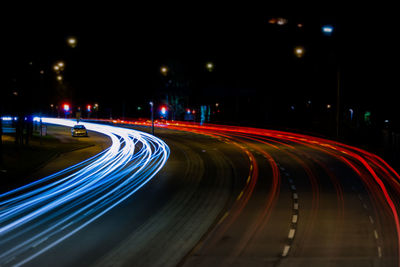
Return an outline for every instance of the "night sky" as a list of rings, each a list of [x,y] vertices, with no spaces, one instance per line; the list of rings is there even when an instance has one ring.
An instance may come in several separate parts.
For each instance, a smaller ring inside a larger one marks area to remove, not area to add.
[[[266,107],[277,112],[312,101],[313,105],[322,107],[329,103],[334,104],[336,95],[336,71],[339,65],[341,76],[341,92],[343,106],[374,110],[379,110],[380,116],[393,120],[398,118],[396,93],[398,89],[397,72],[398,53],[395,40],[398,22],[389,13],[345,12],[328,15],[316,12],[287,12],[256,8],[236,9],[232,11],[205,6],[200,9],[192,8],[171,11],[162,9],[155,12],[152,8],[114,6],[110,9],[91,7],[71,6],[24,11],[14,8],[4,20],[7,26],[3,34],[5,58],[2,62],[5,75],[2,83],[5,91],[20,86],[15,80],[23,79],[26,67],[30,61],[36,70],[45,70],[44,81],[36,92],[51,92],[54,73],[50,69],[57,60],[66,61],[65,81],[71,92],[70,100],[77,105],[98,102],[103,106],[113,107],[117,116],[122,102],[129,106],[142,105],[163,89],[163,79],[159,72],[161,64],[170,66],[175,78],[191,83],[187,93],[191,96],[190,105],[209,104],[216,101],[238,102],[243,101],[244,112],[238,117],[242,122],[255,110],[260,113]],[[284,26],[271,25],[267,21],[274,16],[288,18],[288,24]],[[335,28],[333,36],[322,36],[321,26],[325,24],[332,24]],[[293,50],[296,45],[303,45],[307,51],[302,59],[294,57]],[[78,38],[78,46],[72,50],[64,42],[69,35]],[[206,72],[204,66],[209,60],[215,64],[215,71],[211,74]],[[305,26],[300,29],[295,26],[300,22]],[[49,100],[43,99],[43,105]]]

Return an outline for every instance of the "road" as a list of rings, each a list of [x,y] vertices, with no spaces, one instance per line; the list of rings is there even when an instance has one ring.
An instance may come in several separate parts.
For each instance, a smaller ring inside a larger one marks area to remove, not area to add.
[[[171,152],[167,163],[155,177],[133,195],[83,229],[29,262],[28,266],[193,266],[399,266],[399,226],[397,213],[399,206],[399,177],[393,170],[377,157],[364,151],[331,141],[297,134],[237,127],[204,126],[169,124],[156,129],[156,135],[166,142]],[[146,127],[126,125],[140,130],[149,131]]]

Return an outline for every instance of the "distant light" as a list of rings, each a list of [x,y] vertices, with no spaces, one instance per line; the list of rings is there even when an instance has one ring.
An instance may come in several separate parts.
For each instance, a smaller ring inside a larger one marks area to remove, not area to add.
[[[139,105],[137,108],[138,112],[139,111],[142,109]]]
[[[331,107],[330,103],[329,105],[328,103],[326,107],[328,108],[326,109],[328,109],[332,108]]]
[[[334,27],[331,25],[324,25],[322,28],[322,30],[323,34],[328,36],[332,35],[333,31],[334,31]]]
[[[212,72],[214,68],[214,64],[212,62],[208,62],[206,65],[207,70],[210,72]]]
[[[297,26],[298,28],[302,28],[304,25],[302,23],[298,23]]]
[[[218,107],[219,105],[219,103],[216,103],[215,106]]]
[[[386,120],[383,122],[388,123],[389,123],[389,120]]]
[[[162,66],[160,69],[161,73],[165,76],[166,76],[168,72],[168,68],[166,66]]]
[[[74,37],[70,37],[67,39],[67,43],[70,47],[75,48],[77,44],[77,39]]]
[[[54,104],[50,104],[50,107],[53,108],[54,106]]]
[[[60,68],[64,67],[64,62],[60,62],[62,61],[58,62],[57,64]]]
[[[44,75],[42,74],[44,74],[44,70],[40,70],[40,74]]]
[[[164,106],[162,107],[161,108],[161,114],[164,115],[167,113],[167,110],[165,106]]]
[[[54,68],[54,70],[58,71],[60,68],[58,65],[55,65]]]
[[[353,120],[354,110],[350,108],[349,110],[350,114],[350,119]]]
[[[13,94],[14,96],[18,96],[18,92],[16,91],[14,91]]]
[[[305,52],[304,47],[300,46],[297,46],[296,48],[295,46],[294,53],[296,56],[296,57],[300,58],[303,57]]]
[[[57,78],[58,81],[62,81],[63,79],[64,78],[60,75],[58,75]]]
[[[274,18],[270,18],[272,19],[269,19],[268,23],[271,24],[276,24],[277,20]]]
[[[91,112],[92,106],[91,105],[87,105],[87,112]]]
[[[292,109],[290,110],[295,110],[295,106],[292,105],[290,108]]]
[[[70,110],[70,105],[68,104],[64,104],[63,107],[64,111],[67,112]]]
[[[277,20],[276,24],[282,26],[288,23],[288,20],[284,18],[277,18]]]

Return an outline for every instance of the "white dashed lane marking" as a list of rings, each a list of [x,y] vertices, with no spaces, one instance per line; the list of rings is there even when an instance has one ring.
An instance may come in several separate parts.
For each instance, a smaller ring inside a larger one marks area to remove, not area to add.
[[[288,233],[288,237],[287,244],[284,245],[282,253],[282,257],[287,257],[291,248],[291,243],[292,243],[295,236],[298,221],[299,217],[298,212],[299,206],[298,201],[299,197],[297,191],[294,181],[291,177],[290,179],[290,174],[286,171],[284,167],[278,165],[283,174],[286,176],[290,185],[290,188],[292,192],[293,209],[292,211],[291,226]]]
[[[295,232],[296,230],[292,228],[289,230],[288,238],[291,239],[293,239],[295,234]]]
[[[290,246],[289,245],[285,245],[283,251],[282,256],[285,257],[287,256],[290,249]]]

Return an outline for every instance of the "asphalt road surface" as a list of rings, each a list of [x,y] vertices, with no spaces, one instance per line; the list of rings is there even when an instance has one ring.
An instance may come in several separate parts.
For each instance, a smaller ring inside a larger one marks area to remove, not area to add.
[[[294,266],[399,266],[399,227],[397,211],[399,207],[399,178],[393,170],[378,158],[366,152],[325,140],[293,134],[270,131],[256,131],[244,128],[196,127],[171,125],[167,128],[156,129],[156,135],[167,143],[171,151],[168,162],[155,178],[134,195],[91,224],[42,255],[28,262],[27,266]],[[150,129],[143,127],[136,127],[145,131]]]

